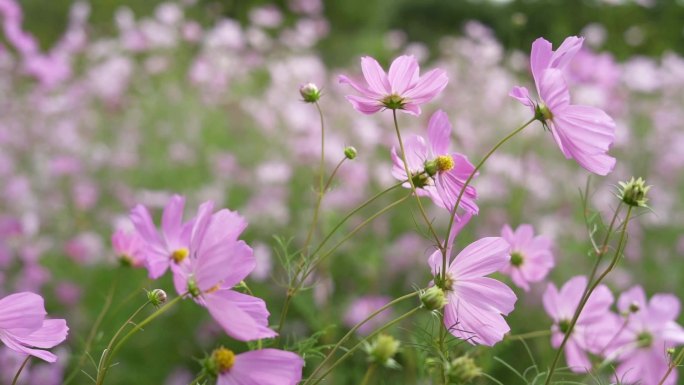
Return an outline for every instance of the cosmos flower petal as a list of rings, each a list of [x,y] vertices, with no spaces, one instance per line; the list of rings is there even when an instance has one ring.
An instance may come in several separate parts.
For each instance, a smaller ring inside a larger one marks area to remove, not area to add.
[[[448,83],[448,78],[446,72],[441,69],[433,69],[420,77],[415,87],[407,91],[403,96],[410,100],[412,103],[421,104],[429,102],[442,92]]]
[[[472,243],[462,250],[456,257],[449,268],[449,272],[453,275],[454,279],[458,279],[482,276],[490,274],[498,271],[509,262],[509,245],[503,238],[497,237],[487,237],[478,240]]]
[[[387,95],[392,93],[390,85],[387,78],[387,75],[378,62],[374,58],[367,56],[361,58],[361,66],[364,77],[369,86],[370,90],[375,93],[381,95]]]
[[[29,292],[21,292],[12,294],[0,299],[0,330],[4,329],[23,328],[31,330],[35,330],[41,326],[46,315],[43,298],[37,294]]]
[[[418,63],[415,57],[411,55],[402,55],[394,60],[391,65],[388,73],[388,77],[391,93],[401,95],[405,93],[409,87],[418,81],[419,73],[419,68]]]
[[[219,385],[297,385],[301,380],[304,361],[301,357],[294,353],[286,351],[268,348],[250,351],[236,355],[233,368],[227,373],[219,375]]]
[[[433,154],[437,156],[448,154],[449,148],[450,137],[452,130],[452,126],[446,113],[442,110],[437,110],[431,117],[428,123],[428,141],[430,144]]]

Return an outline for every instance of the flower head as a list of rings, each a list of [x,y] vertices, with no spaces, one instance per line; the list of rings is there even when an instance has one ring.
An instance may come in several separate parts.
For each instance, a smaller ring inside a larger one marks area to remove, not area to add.
[[[419,77],[419,66],[415,57],[404,55],[395,59],[390,66],[389,73],[385,72],[376,60],[367,56],[361,58],[361,67],[367,86],[352,80],[344,75],[340,75],[339,82],[351,85],[361,96],[351,95],[346,97],[356,110],[365,114],[371,114],[385,109],[401,110],[413,115],[419,115],[421,111],[419,105],[428,102],[438,95],[447,85],[448,79],[444,70],[435,69]]]
[[[255,384],[264,385],[297,385],[301,379],[304,360],[295,353],[274,349],[264,349],[245,352],[240,354],[236,354],[227,348],[222,347],[215,350],[205,362],[205,368],[211,375],[217,378],[217,385]]]
[[[65,340],[69,329],[64,319],[46,319],[46,313],[43,299],[40,295],[29,292],[19,292],[0,299],[0,340],[9,348],[21,354],[27,354],[52,363],[58,359],[55,355],[43,349],[52,348]]]
[[[633,177],[627,182],[619,182],[620,187],[618,196],[625,204],[636,207],[647,207],[646,203],[648,200],[647,194],[652,186],[646,186],[645,181],[640,176],[637,180]]]
[[[684,343],[684,330],[676,321],[680,311],[680,300],[672,294],[655,294],[648,301],[643,289],[638,285],[623,293],[618,300],[618,309],[627,316],[625,327],[618,329],[608,356],[620,362],[616,370],[616,376],[626,383],[641,383],[645,385],[659,385],[662,378],[667,371],[670,360],[668,349]],[[673,371],[663,385],[673,385],[677,383],[677,372]]]
[[[524,87],[514,87],[510,95],[532,109],[536,118],[548,127],[566,159],[573,158],[583,167],[589,171],[601,175],[606,175],[614,169],[615,159],[607,154],[614,141],[616,124],[604,111],[594,107],[570,104],[570,97],[563,70],[582,46],[583,38],[568,37],[555,52],[550,43],[541,37],[532,44],[531,61],[531,68],[540,101],[536,104],[531,100],[528,90]]]
[[[526,291],[529,291],[529,283],[542,281],[554,265],[554,260],[551,251],[551,240],[542,236],[535,236],[534,231],[531,225],[525,224],[518,227],[515,231],[509,226],[505,225],[502,230],[502,237],[509,243],[511,250],[511,257],[510,262],[502,271],[502,273],[509,275],[516,285]]]
[[[446,292],[448,302],[443,310],[445,326],[451,334],[472,344],[482,344],[491,346],[500,341],[510,328],[503,317],[512,311],[517,298],[513,291],[502,282],[486,276],[499,270],[509,263],[509,245],[502,237],[481,238],[463,249],[448,266],[445,280],[436,283]],[[442,254],[439,249],[428,258],[433,275],[437,276],[441,271]],[[455,236],[450,236],[448,248],[450,252]],[[459,226],[454,226],[452,235],[460,230]]]
[[[138,233],[134,231],[128,232],[122,229],[117,229],[112,235],[111,241],[114,252],[121,263],[128,266],[139,267],[143,266],[146,260],[144,250],[145,243]]]
[[[465,182],[474,170],[474,166],[470,162],[465,155],[449,150],[452,127],[445,112],[439,109],[432,116],[428,124],[428,137],[427,142],[423,137],[414,135],[407,138],[404,144],[409,172],[419,195],[428,196],[440,207],[452,211],[458,197],[465,185]],[[468,185],[458,206],[468,212],[477,214],[479,209],[476,203],[477,194],[474,187]],[[393,167],[392,174],[397,180],[408,180],[402,157],[397,153],[397,149],[393,147],[392,152]],[[408,181],[403,187],[410,188]]]
[[[605,285],[601,285],[596,288],[586,304],[575,325],[565,346],[565,354],[569,369],[575,372],[585,372],[590,370],[592,365],[587,352],[597,354],[605,350],[618,326],[616,315],[610,312],[610,308],[614,300],[612,293]],[[569,328],[573,317],[587,284],[587,277],[577,275],[564,284],[560,291],[551,282],[543,296],[543,304],[546,311],[553,321],[551,342],[554,348],[558,348]]]

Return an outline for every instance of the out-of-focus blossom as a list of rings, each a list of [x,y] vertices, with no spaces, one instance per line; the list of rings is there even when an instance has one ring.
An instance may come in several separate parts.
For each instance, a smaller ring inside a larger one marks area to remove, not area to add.
[[[405,55],[399,57],[392,62],[388,73],[385,72],[377,61],[371,57],[362,57],[361,66],[367,86],[357,82],[344,75],[340,75],[339,79],[340,83],[348,84],[354,88],[361,96],[350,95],[346,97],[358,111],[367,114],[375,113],[383,109],[401,110],[413,115],[419,115],[421,111],[419,105],[431,101],[446,87],[448,80],[445,70],[435,69],[430,71],[422,76],[419,76],[419,66],[415,57]]]
[[[530,291],[529,283],[542,281],[554,265],[553,255],[551,251],[551,240],[543,236],[535,236],[533,226],[526,224],[522,224],[514,231],[508,224],[503,227],[501,236],[509,243],[511,256],[510,263],[501,271],[505,274],[509,275],[515,284],[526,291]]]
[[[565,346],[564,352],[569,369],[575,372],[587,372],[593,367],[587,353],[598,354],[604,352],[618,326],[615,314],[611,313],[610,308],[614,300],[612,293],[605,285],[600,285],[594,291],[582,311]],[[543,297],[544,308],[553,321],[551,342],[554,348],[558,348],[561,344],[565,334],[568,330],[573,317],[587,284],[587,278],[583,276],[575,276],[565,283],[559,292],[554,284],[550,283]]]
[[[344,319],[345,325],[351,328],[362,321],[370,315],[391,301],[391,298],[384,296],[378,296],[373,295],[369,296],[363,296],[356,299],[348,306],[345,312]],[[375,329],[391,319],[392,313],[392,309],[386,309],[375,317],[367,322],[357,329],[357,332],[362,335],[370,334]]]

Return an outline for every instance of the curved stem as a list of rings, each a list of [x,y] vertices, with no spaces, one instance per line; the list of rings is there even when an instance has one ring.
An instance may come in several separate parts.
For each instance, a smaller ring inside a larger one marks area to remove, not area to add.
[[[309,378],[314,378],[323,367],[346,340],[350,338],[357,330],[367,322],[375,317],[387,309],[394,305],[407,299],[412,298],[418,295],[418,292],[414,292],[395,299],[372,313],[362,321],[358,323],[343,336],[326,356],[323,361],[319,364]]]
[[[318,222],[319,213],[322,200],[325,193],[324,183],[325,161],[325,127],[323,114],[318,102],[314,102],[315,105],[319,114],[321,130],[321,149],[319,169],[319,189],[317,193],[317,198],[314,210],[313,219],[306,238],[303,248],[306,251],[311,240],[317,224]],[[344,160],[336,167],[340,168],[339,167]],[[337,171],[337,168],[334,170]]]
[[[304,382],[304,385],[308,384],[311,380],[315,381],[310,385],[317,385],[336,367],[362,346],[369,340],[386,329],[403,320],[409,317],[422,308],[421,306],[415,308],[401,316],[389,322],[376,330],[368,336],[363,339],[358,343],[347,351],[342,357],[332,364],[330,368],[325,372],[317,379],[310,378]]]
[[[674,369],[680,365],[684,359],[684,348],[682,348],[673,362],[669,365],[668,369],[661,380],[659,381],[658,385],[663,385]]]
[[[103,306],[94,323],[87,337],[84,350],[79,359],[76,365],[64,381],[63,385],[68,385],[76,376],[85,362],[95,338],[98,330],[112,304],[114,295],[117,287],[121,269],[117,269],[114,279],[111,284]]]
[[[610,264],[593,283],[591,281],[587,281],[588,290],[586,290],[586,295],[582,297],[580,301],[562,341],[557,351],[544,384],[545,385],[549,385],[565,346],[572,332],[583,309],[594,291],[602,281],[613,269],[619,260],[622,251],[624,247],[625,236],[627,232],[627,228],[631,215],[633,207],[629,205],[625,220],[622,225],[620,238],[617,246],[616,251]],[[606,236],[606,243],[602,246],[601,250],[605,250],[607,247],[607,241],[610,236]],[[619,206],[616,210],[619,210]]]
[[[184,297],[182,296],[178,296],[171,301],[166,304],[158,309],[144,320],[136,325],[123,337],[119,341],[112,349],[111,354],[109,354],[109,359],[113,358],[120,349],[127,341],[131,337],[138,331],[162,314],[178,302]],[[107,366],[104,365],[102,375],[98,372],[98,377],[96,385],[102,385],[107,371]]]
[[[27,355],[26,359],[23,362],[19,368],[16,374],[13,379],[12,384],[12,385],[16,385],[20,375],[25,367],[29,361],[31,357],[30,355]]]
[[[369,384],[369,382],[373,375],[377,366],[375,363],[371,363],[368,368],[365,374],[361,383],[361,385],[365,385]]]
[[[98,365],[97,371],[98,381],[100,377],[104,377],[108,369],[111,356],[111,350],[114,343],[128,325],[132,323],[134,318],[151,302],[148,300],[135,311],[121,326],[115,333],[109,342],[102,356]]]
[[[415,185],[408,164],[405,150],[403,142],[399,128],[397,119],[396,110],[393,110],[393,118],[395,129],[399,143],[401,152],[402,160],[408,181],[410,185],[412,193],[415,197],[420,212],[424,220],[436,242],[441,248],[441,242],[437,234],[432,225],[432,221],[428,218],[427,214],[417,193]]]

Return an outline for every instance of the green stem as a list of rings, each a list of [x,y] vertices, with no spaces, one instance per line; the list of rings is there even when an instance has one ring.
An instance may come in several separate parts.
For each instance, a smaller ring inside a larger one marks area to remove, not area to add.
[[[541,331],[537,331],[520,334],[514,335],[509,335],[505,337],[506,339],[521,340],[548,336],[551,334],[551,330],[539,330]]]
[[[658,384],[659,385],[663,385],[674,369],[680,365],[684,359],[684,348],[682,348],[675,359],[669,366],[667,371],[663,377]]]
[[[411,189],[412,193],[415,197],[420,212],[424,220],[436,242],[441,248],[441,242],[437,234],[432,225],[432,221],[428,218],[427,214],[417,193],[415,185],[408,164],[405,150],[403,142],[399,128],[397,119],[396,110],[393,110],[393,118],[395,129],[399,143],[401,152],[402,160],[404,165],[404,169],[406,173]]]
[[[132,323],[134,318],[151,302],[148,300],[142,305],[123,323],[110,340],[105,350],[104,351],[97,368],[98,379],[105,376],[108,369],[111,356],[111,350],[114,343],[128,325]]]
[[[332,370],[348,358],[352,354],[366,343],[366,342],[374,337],[381,332],[397,323],[398,323],[414,314],[422,308],[421,306],[415,308],[401,316],[387,323],[373,332],[347,351],[343,356],[334,363],[317,379],[313,379],[313,377],[309,377],[303,384],[306,385],[311,381],[315,381],[310,385],[316,385],[320,383]]]
[[[303,249],[306,251],[314,233],[318,220],[321,202],[325,192],[324,183],[325,161],[325,125],[322,111],[318,102],[314,102],[315,105],[319,114],[321,130],[321,149],[319,171],[319,190],[317,193],[317,200],[315,205],[313,219],[306,238]],[[341,161],[337,166],[341,165]]]
[[[565,346],[572,332],[583,309],[594,291],[602,281],[613,269],[619,260],[622,251],[624,247],[625,236],[627,232],[627,228],[631,215],[633,207],[629,205],[625,220],[622,225],[620,238],[617,246],[616,251],[610,264],[595,281],[596,282],[587,281],[588,290],[585,290],[586,295],[582,297],[574,314],[567,331],[557,351],[544,384],[545,385],[549,385]],[[606,241],[600,250],[606,250],[609,237],[607,234]],[[615,211],[619,210],[619,206]],[[615,223],[614,219],[611,223]]]
[[[114,346],[111,351],[111,354],[109,354],[109,359],[111,360],[126,342],[131,337],[138,331],[162,314],[164,313],[183,298],[183,295],[177,297],[163,306],[158,309],[144,320],[136,325],[123,337]],[[104,366],[103,369],[102,374],[98,373],[96,385],[103,385],[108,366]]]
[[[31,357],[30,355],[27,355],[26,359],[23,362],[19,368],[16,374],[13,379],[12,384],[12,385],[16,385],[20,375],[25,367],[29,361]]]
[[[117,287],[121,269],[119,268],[116,272],[113,280],[111,284],[103,306],[94,323],[87,337],[83,353],[81,355],[75,367],[66,378],[63,385],[68,385],[76,377],[89,354],[92,345],[97,334],[97,332],[107,313],[112,304],[114,295]]]
[[[206,373],[200,373],[197,377],[190,382],[189,385],[199,385],[199,381],[204,379],[206,377]]]
[[[372,313],[363,320],[350,329],[337,343],[327,355],[321,363],[319,364],[309,378],[314,378],[315,376],[332,357],[336,351],[340,348],[342,344],[348,340],[357,330],[367,322],[375,317],[387,309],[394,305],[407,299],[412,298],[418,295],[418,292],[414,292],[395,299]]]
[[[365,374],[361,383],[361,385],[365,385],[369,384],[370,380],[372,377],[374,373],[377,366],[375,363],[371,363],[373,364],[370,364]]]

